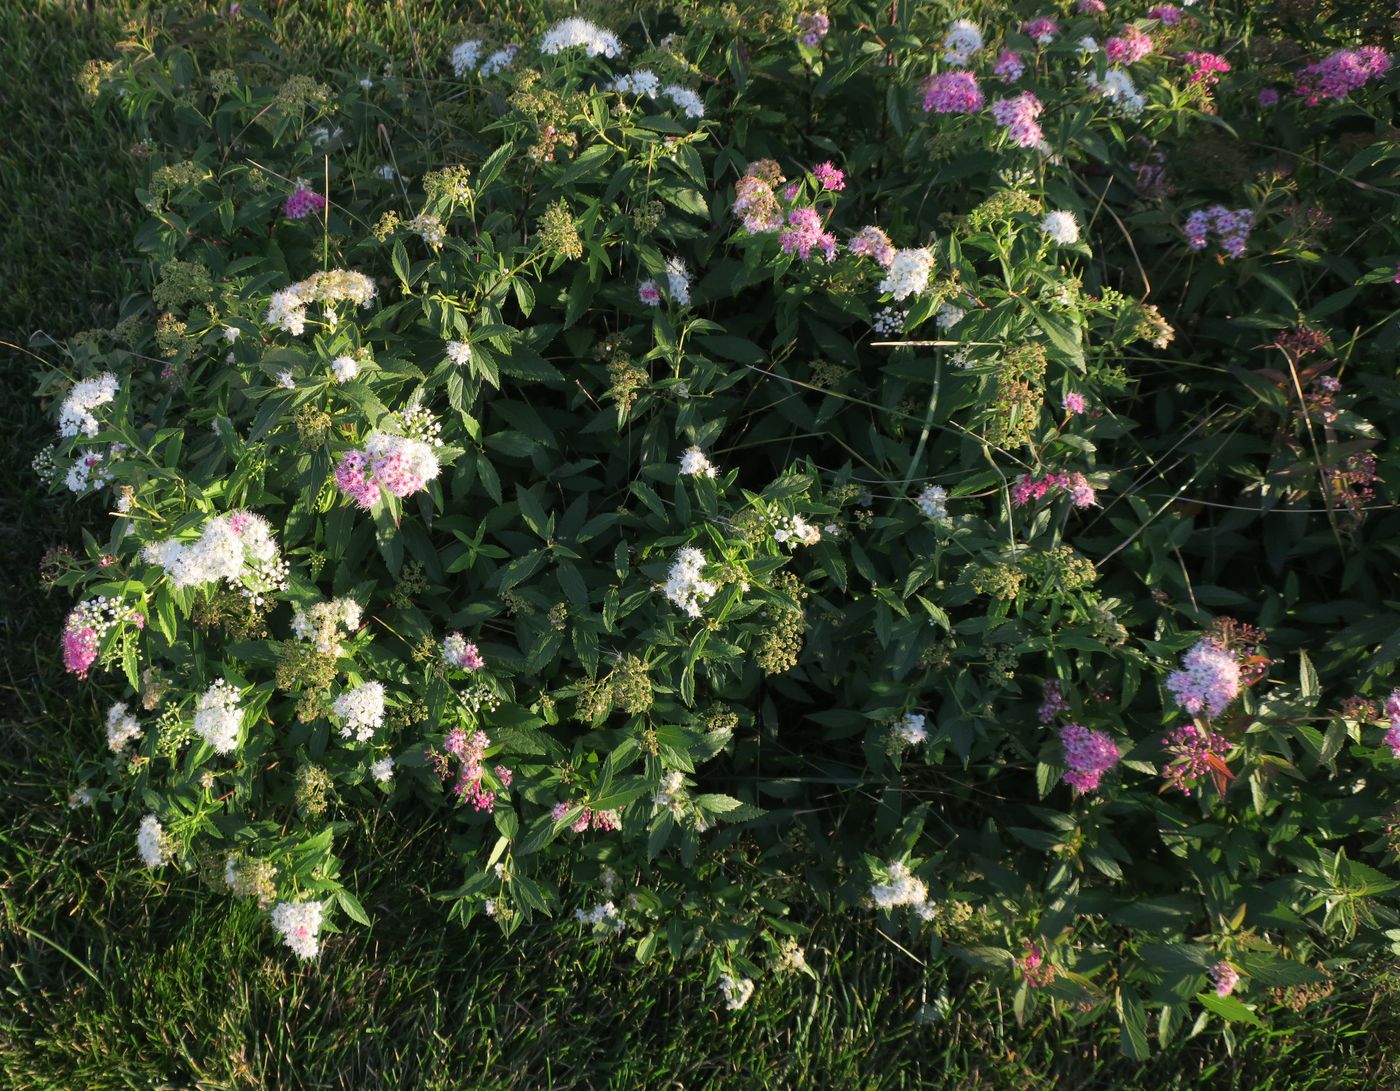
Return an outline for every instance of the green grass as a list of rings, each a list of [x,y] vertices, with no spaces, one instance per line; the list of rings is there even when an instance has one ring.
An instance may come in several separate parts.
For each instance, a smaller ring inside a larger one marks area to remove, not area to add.
[[[1175,1046],[1149,1067],[1120,1058],[1114,1030],[1040,1018],[1018,1028],[1007,997],[982,984],[948,983],[950,1006],[935,1016],[938,985],[866,920],[818,921],[807,951],[819,980],[765,981],[746,1011],[729,1016],[700,977],[635,964],[620,947],[567,940],[537,929],[503,941],[492,928],[449,926],[429,893],[455,881],[455,863],[436,830],[382,822],[350,840],[374,925],[331,940],[318,966],[303,970],[283,955],[254,909],[204,889],[195,876],[159,881],[135,866],[132,847],[105,810],[69,812],[63,801],[100,715],[95,695],[55,671],[56,632],[67,602],[41,592],[35,570],[48,545],[77,541],[82,520],[97,513],[36,495],[26,463],[50,426],[30,396],[33,357],[15,347],[5,350],[4,474],[13,485],[0,496],[4,583],[0,827],[0,1086],[7,1089],[198,1088],[864,1088],[1290,1089],[1396,1086],[1394,1011],[1361,979],[1301,1016],[1244,1036],[1232,1057],[1214,1032]],[[139,217],[128,134],[110,107],[85,103],[73,78],[87,59],[110,57],[135,6],[6,3],[0,9],[8,145],[22,152],[0,159],[0,206],[7,228],[0,246],[0,340],[22,347],[40,329],[57,336],[112,321],[130,275],[124,256]],[[305,65],[369,62],[374,49],[431,59],[455,36],[454,14],[440,4],[281,4],[277,37],[296,45]]]

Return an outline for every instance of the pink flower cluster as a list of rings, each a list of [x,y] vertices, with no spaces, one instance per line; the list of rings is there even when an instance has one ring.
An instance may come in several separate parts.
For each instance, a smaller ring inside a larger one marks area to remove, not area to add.
[[[975,77],[970,71],[958,70],[931,75],[923,84],[923,111],[930,112],[962,114],[975,112],[984,108],[985,100]]]
[[[1003,50],[993,66],[993,73],[1005,83],[1009,84],[1014,82],[1020,78],[1024,72],[1025,66],[1020,54],[1012,50]],[[929,109],[926,104],[925,109]]]
[[[1062,692],[1061,684],[1056,680],[1045,680],[1042,686],[1042,702],[1038,710],[1039,721],[1043,724],[1048,724],[1059,714],[1067,710],[1069,705]]]
[[[811,171],[824,191],[839,191],[844,189],[846,184],[844,172],[829,161],[817,165]]]
[[[1040,17],[1022,24],[1021,32],[1034,40],[1041,46],[1049,45],[1058,34],[1060,29],[1057,23],[1052,18]]]
[[[1211,717],[1217,716],[1238,696],[1240,688],[1240,663],[1235,653],[1206,638],[1202,638],[1182,658],[1182,669],[1171,673],[1165,684],[1180,707],[1193,715],[1204,713]]]
[[[1171,4],[1163,4],[1154,7],[1148,11],[1147,18],[1155,20],[1167,26],[1177,25],[1183,18],[1183,13],[1175,6]]]
[[[1093,506],[1096,502],[1096,491],[1089,483],[1085,475],[1079,472],[1050,472],[1038,477],[1022,474],[1010,489],[1013,504],[1018,507],[1043,498],[1054,489],[1068,493],[1074,506],[1081,509]]]
[[[783,222],[782,210],[773,188],[785,180],[778,163],[770,158],[749,163],[744,174],[736,184],[736,198],[732,207],[735,214],[741,217],[745,229],[755,234],[771,232],[779,229]]]
[[[597,811],[584,807],[570,827],[573,832],[578,833],[584,832],[590,828],[607,832],[621,830],[621,815],[617,810]],[[554,821],[560,821],[575,805],[568,801],[561,801],[552,808],[551,816]]]
[[[1073,415],[1079,415],[1085,413],[1087,406],[1086,401],[1083,395],[1078,392],[1071,391],[1064,397],[1063,407],[1068,414]]]
[[[347,451],[335,468],[335,479],[338,488],[361,508],[368,509],[380,498],[380,488],[398,497],[404,497],[426,489],[427,483],[439,474],[440,466],[430,446],[420,439],[377,432],[368,436],[363,449]]]
[[[484,667],[484,660],[475,644],[465,640],[460,632],[453,632],[445,639],[443,649],[445,662],[450,666],[469,671],[475,671]]]
[[[443,780],[451,776],[452,758],[460,762],[452,792],[458,798],[479,811],[493,812],[499,794],[503,796],[513,780],[513,772],[505,766],[497,765],[492,772],[501,785],[499,792],[486,786],[483,781],[484,774],[483,761],[489,738],[484,732],[478,731],[470,735],[462,728],[453,728],[444,739],[444,753],[430,748],[426,755],[429,763]]]
[[[145,616],[136,610],[126,609],[119,600],[103,596],[79,603],[66,618],[61,639],[62,652],[65,669],[83,679],[96,660],[102,639],[113,628],[125,622],[133,624],[138,628],[144,628]]]
[[[1232,211],[1218,205],[1207,209],[1198,209],[1190,214],[1183,229],[1189,246],[1194,251],[1202,250],[1207,244],[1209,234],[1214,232],[1222,249],[1230,257],[1237,258],[1243,255],[1254,221],[1254,212],[1249,209],[1237,209]]]
[[[1230,995],[1234,990],[1239,980],[1240,975],[1229,963],[1222,960],[1210,967],[1208,973],[1217,996],[1224,997]]]
[[[1224,57],[1207,52],[1188,52],[1181,59],[1188,66],[1190,73],[1188,82],[1193,84],[1202,83],[1207,87],[1212,87],[1218,84],[1220,75],[1231,71],[1231,67]]]
[[[856,256],[869,257],[885,268],[889,268],[895,258],[895,250],[889,237],[881,228],[872,225],[862,228],[851,240],[848,245],[849,251]]]
[[[1076,6],[1076,10],[1078,14],[1104,14],[1107,10],[1104,0],[1079,0]]]
[[[313,189],[304,181],[298,181],[292,193],[287,197],[283,207],[283,213],[288,218],[298,220],[319,212],[327,206],[327,199]]]
[[[1174,730],[1163,739],[1163,746],[1172,759],[1160,770],[1169,787],[1175,787],[1188,796],[1203,777],[1214,774],[1219,775],[1224,766],[1224,757],[1232,747],[1229,740],[1217,733],[1200,731],[1195,725],[1185,725]]]
[[[1123,27],[1119,35],[1109,38],[1104,45],[1104,53],[1109,63],[1124,65],[1135,63],[1153,51],[1152,38],[1130,24]]]
[[[1041,988],[1050,985],[1056,977],[1056,969],[1053,964],[1045,961],[1041,948],[1035,942],[1027,942],[1024,955],[1017,964],[1024,979],[1031,988]]]
[[[787,217],[787,225],[779,232],[779,244],[785,254],[794,254],[807,261],[814,249],[820,249],[828,262],[835,260],[836,240],[834,233],[824,231],[821,217],[815,208],[803,207],[791,210]]]
[[[827,15],[821,12],[801,14],[798,21],[799,40],[809,47],[817,47],[829,32],[830,23]]]
[[[1390,55],[1377,46],[1367,46],[1356,50],[1341,50],[1319,62],[1300,69],[1295,76],[1295,92],[1303,96],[1307,105],[1317,105],[1326,99],[1340,100],[1369,81],[1383,76],[1390,69],[1392,62]]]
[[[1119,749],[1106,732],[1091,730],[1079,724],[1070,723],[1061,728],[1060,736],[1068,769],[1062,779],[1080,794],[1096,790],[1099,786],[1102,775],[1112,769],[1121,756]]]
[[[1043,133],[1036,120],[1043,111],[1043,105],[1032,92],[1024,92],[1016,97],[999,99],[992,106],[992,112],[997,124],[1007,129],[1011,140],[1020,147],[1036,146],[1043,138]]]
[[[1385,703],[1385,711],[1389,721],[1389,726],[1384,740],[1396,758],[1400,760],[1400,688],[1392,691]]]

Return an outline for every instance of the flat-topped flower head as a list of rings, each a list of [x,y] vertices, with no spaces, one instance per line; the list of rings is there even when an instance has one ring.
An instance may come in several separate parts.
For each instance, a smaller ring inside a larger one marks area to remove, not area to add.
[[[929,485],[920,493],[915,502],[921,512],[928,518],[934,520],[943,520],[948,518],[946,489],[938,485]]]
[[[144,865],[149,868],[158,868],[168,863],[172,855],[172,847],[161,823],[154,814],[147,814],[141,821],[136,835],[137,849]]]
[[[273,907],[270,919],[272,926],[283,938],[283,942],[299,957],[305,960],[313,959],[319,951],[319,933],[323,922],[325,902],[318,901],[282,902]]]
[[[385,714],[385,690],[381,682],[367,682],[347,691],[336,698],[333,704],[333,712],[340,722],[339,730],[342,738],[363,742],[369,741],[375,730],[383,725]]]
[[[97,435],[101,426],[92,411],[98,407],[113,402],[121,386],[112,372],[104,372],[97,376],[77,382],[69,391],[60,408],[58,432],[61,437],[70,438],[81,434],[91,437]]]
[[[583,18],[569,17],[558,22],[545,33],[540,43],[541,53],[556,55],[568,49],[583,48],[590,56],[602,56],[610,59],[622,55],[622,45],[616,35]]]
[[[1104,731],[1091,730],[1081,725],[1072,723],[1062,727],[1059,731],[1068,770],[1062,779],[1080,794],[1096,790],[1099,786],[1102,775],[1112,769],[1120,757],[1120,750]]]
[[[847,246],[850,253],[859,257],[869,257],[886,269],[892,264],[896,252],[888,235],[879,227],[871,225],[864,227],[852,237]]]
[[[967,71],[952,71],[935,74],[927,78],[922,85],[923,95],[922,107],[925,112],[964,114],[980,111],[985,106],[985,99],[974,74]]]
[[[1182,669],[1169,675],[1166,685],[1180,707],[1193,715],[1219,716],[1240,692],[1240,665],[1237,655],[1207,638],[1202,638],[1182,658]]]
[[[998,99],[992,106],[992,112],[997,124],[1005,128],[1012,142],[1021,147],[1031,147],[1040,144],[1043,139],[1043,133],[1036,120],[1044,110],[1040,100],[1030,92],[1024,92],[1012,98]]]
[[[142,552],[146,562],[163,567],[175,588],[201,586],[222,580],[232,588],[240,589],[256,604],[262,604],[266,595],[285,588],[290,566],[282,559],[270,525],[262,516],[242,509],[210,519],[196,541],[170,540],[148,544]]]
[[[717,476],[717,470],[698,446],[692,446],[684,451],[679,457],[680,468],[679,472],[686,476],[703,476],[713,478]]]
[[[242,724],[242,711],[239,705],[240,693],[223,679],[218,679],[198,698],[193,724],[194,731],[220,755],[230,754],[237,746]]]
[[[927,287],[933,263],[933,256],[930,250],[922,248],[897,250],[892,259],[887,273],[878,286],[880,291],[890,293],[894,300],[902,300],[911,295],[921,294]]]
[[[484,667],[484,661],[476,645],[466,640],[460,632],[453,632],[445,638],[442,647],[442,661],[446,666],[469,671],[475,671]]]
[[[982,34],[977,26],[969,21],[960,19],[951,24],[943,42],[945,50],[943,57],[945,63],[959,67],[966,67],[970,62],[973,55],[982,49],[984,42]]]
[[[667,598],[692,618],[701,617],[701,606],[718,592],[719,584],[703,578],[703,571],[707,562],[703,553],[694,547],[683,547],[676,553],[667,579],[662,589]]]
[[[462,77],[467,73],[475,70],[480,62],[480,53],[484,43],[479,39],[470,39],[460,43],[451,51],[450,62],[455,76]]]
[[[326,198],[314,189],[306,179],[298,179],[293,191],[286,199],[283,206],[283,213],[287,218],[297,220],[306,218],[325,209],[328,203]]]
[[[1079,226],[1073,214],[1067,211],[1057,210],[1047,213],[1040,225],[1041,231],[1054,242],[1060,245],[1068,245],[1078,242],[1080,235]]]

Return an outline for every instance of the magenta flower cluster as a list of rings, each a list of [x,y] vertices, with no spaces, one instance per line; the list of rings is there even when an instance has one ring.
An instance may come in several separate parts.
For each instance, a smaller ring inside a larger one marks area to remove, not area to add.
[[[1043,105],[1032,92],[1024,92],[1016,97],[999,99],[992,106],[992,112],[997,124],[1007,129],[1011,141],[1021,147],[1033,147],[1043,139],[1043,132],[1036,120],[1043,111]]]
[[[617,810],[595,811],[585,806],[569,828],[574,832],[581,833],[591,828],[599,831],[610,832],[621,830],[621,815]],[[555,804],[551,812],[551,818],[558,823],[576,805],[567,800]]]
[[[1400,760],[1400,688],[1392,691],[1385,703],[1385,712],[1390,722],[1384,740],[1396,758]]]
[[[1121,756],[1118,747],[1105,732],[1089,729],[1080,724],[1070,723],[1061,728],[1060,737],[1068,770],[1063,776],[1063,782],[1074,788],[1081,795],[1098,789],[1102,775],[1112,769]]]
[[[844,189],[846,184],[844,172],[829,161],[818,164],[813,168],[812,173],[824,191],[839,191]]]
[[[1147,18],[1155,20],[1167,26],[1177,25],[1183,18],[1183,13],[1175,6],[1171,4],[1162,4],[1151,8],[1147,14]]]
[[[1124,65],[1135,63],[1153,51],[1153,44],[1150,37],[1132,25],[1125,25],[1117,36],[1111,37],[1104,43],[1104,53],[1110,63]]]
[[[143,629],[146,617],[137,611],[124,607],[118,599],[100,597],[79,603],[66,618],[61,640],[63,661],[66,670],[84,678],[98,656],[101,641],[111,629],[125,622]]]
[[[459,799],[479,811],[493,812],[499,794],[503,795],[513,781],[513,772],[505,766],[496,766],[493,771],[501,786],[500,793],[483,783],[485,751],[489,745],[489,737],[479,730],[469,735],[463,728],[453,728],[444,739],[444,753],[430,748],[426,755],[429,763],[444,781],[452,775],[452,758],[460,763],[451,792]]]
[[[779,233],[779,244],[784,254],[795,254],[803,260],[809,260],[813,250],[820,250],[828,262],[835,260],[836,240],[834,233],[823,231],[822,218],[815,208],[802,207],[791,210],[787,217],[787,224]]]
[[[1223,251],[1232,258],[1243,256],[1254,221],[1254,212],[1249,209],[1229,210],[1219,205],[1206,209],[1199,209],[1191,213],[1183,228],[1189,247],[1196,252],[1204,249],[1211,233],[1215,234]]]
[[[1202,731],[1191,723],[1174,730],[1163,739],[1164,747],[1170,757],[1169,762],[1162,767],[1161,774],[1169,787],[1175,787],[1188,797],[1203,777],[1220,772],[1216,765],[1223,765],[1224,759],[1231,747],[1229,740],[1217,733]]]
[[[931,75],[923,84],[923,111],[928,112],[962,114],[976,112],[984,107],[985,101],[975,76],[964,69]]]
[[[1238,696],[1240,688],[1240,665],[1237,655],[1208,638],[1202,638],[1182,658],[1182,669],[1169,674],[1166,685],[1179,706],[1192,715],[1218,716]]]
[[[1102,0],[1078,0],[1075,11],[1079,14],[1104,14],[1107,10],[1106,3]]]
[[[830,23],[828,16],[821,12],[801,14],[798,21],[799,40],[809,47],[815,47],[821,43],[829,31]]]
[[[871,258],[884,268],[888,268],[894,260],[895,249],[888,235],[879,227],[871,225],[861,229],[848,243],[848,249],[853,255]]]
[[[1056,680],[1045,680],[1042,687],[1042,702],[1038,709],[1039,722],[1043,724],[1049,724],[1055,717],[1069,708],[1068,701],[1064,698],[1060,682]]]
[[[993,66],[993,73],[1005,83],[1009,84],[1014,82],[1020,78],[1024,72],[1025,65],[1019,53],[1012,50],[1003,50]],[[926,104],[925,110],[929,109]]]
[[[1295,75],[1295,89],[1308,105],[1318,105],[1325,99],[1341,100],[1371,80],[1380,78],[1388,72],[1392,63],[1390,55],[1377,46],[1368,46],[1355,50],[1341,50],[1319,62],[1300,69]]]
[[[1019,507],[1042,499],[1053,491],[1063,491],[1069,495],[1074,507],[1082,509],[1096,504],[1096,492],[1082,472],[1057,472],[1053,471],[1040,476],[1022,474],[1010,489],[1012,503]]]
[[[1229,963],[1222,960],[1211,967],[1208,972],[1216,995],[1222,997],[1230,995],[1234,990],[1239,980],[1240,975]]]
[[[1022,33],[1036,41],[1039,45],[1044,46],[1050,44],[1058,34],[1060,29],[1057,23],[1052,19],[1044,17],[1040,17],[1024,23],[1021,28]]]
[[[1218,84],[1220,75],[1231,71],[1231,66],[1225,58],[1219,55],[1207,52],[1192,51],[1183,55],[1182,60],[1188,67],[1190,71],[1188,82],[1192,84],[1202,83],[1207,87],[1212,87]]]
[[[1025,952],[1017,965],[1027,985],[1033,988],[1042,988],[1051,984],[1056,976],[1056,970],[1053,964],[1046,961],[1040,947],[1035,942],[1027,942]]]
[[[327,204],[327,199],[303,181],[299,181],[293,191],[286,199],[283,206],[283,213],[287,218],[299,220],[323,210]]]

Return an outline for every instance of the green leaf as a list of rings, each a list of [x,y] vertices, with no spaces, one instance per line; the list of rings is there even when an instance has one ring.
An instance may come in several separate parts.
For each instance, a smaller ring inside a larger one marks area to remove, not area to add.
[[[1229,1021],[1246,1023],[1257,1026],[1263,1025],[1253,1010],[1247,1007],[1238,999],[1233,996],[1219,996],[1213,993],[1199,993],[1196,997],[1205,1008]]]

